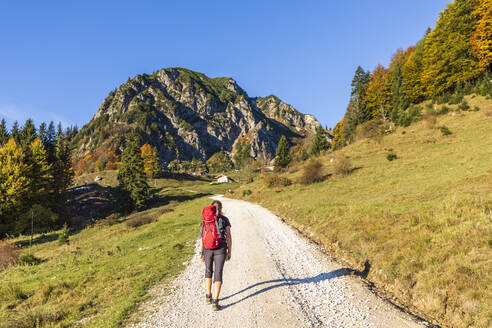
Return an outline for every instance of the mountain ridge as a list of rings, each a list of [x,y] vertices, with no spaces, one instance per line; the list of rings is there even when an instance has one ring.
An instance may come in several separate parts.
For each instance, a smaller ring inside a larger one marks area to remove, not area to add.
[[[232,157],[235,143],[242,138],[250,143],[250,157],[268,162],[273,159],[278,141],[283,134],[289,139],[302,138],[314,132],[321,124],[311,115],[303,114],[273,95],[265,97],[249,97],[246,91],[240,87],[234,79],[227,77],[210,78],[201,73],[183,68],[165,68],[150,74],[139,74],[114,90],[106,97],[90,122],[83,127],[74,139],[75,157],[79,158],[100,148],[120,153],[124,145],[124,136],[131,129],[137,129],[144,142],[156,147],[161,162],[168,163],[173,160],[191,160],[195,158],[205,161],[218,151],[223,151]]]

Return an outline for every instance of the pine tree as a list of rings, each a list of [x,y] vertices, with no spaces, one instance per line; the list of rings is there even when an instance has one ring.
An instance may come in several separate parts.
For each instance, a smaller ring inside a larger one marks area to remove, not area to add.
[[[144,144],[141,148],[141,155],[143,160],[144,166],[144,170],[148,178],[153,178],[157,176],[157,175],[160,171],[160,163],[157,154],[156,148],[148,144]]]
[[[17,121],[16,120],[13,124],[10,134],[10,137],[14,139],[14,141],[18,144],[20,144],[20,135],[19,126]]]
[[[36,129],[34,123],[32,119],[27,119],[23,128],[20,132],[20,144],[23,149],[27,149],[31,144],[37,137],[37,134]]]
[[[139,136],[134,132],[132,132],[129,137],[123,153],[121,166],[118,173],[118,179],[120,187],[128,196],[131,202],[131,209],[140,209],[144,208],[148,199],[148,186],[146,176],[144,169],[144,165],[139,145]]]
[[[280,168],[284,168],[288,166],[292,159],[292,155],[289,149],[289,145],[287,140],[285,136],[283,134],[279,141],[276,151],[276,155],[274,163],[274,165],[276,169]]]
[[[327,139],[327,138],[323,130],[320,126],[316,128],[316,131],[312,146],[311,153],[312,155],[317,156],[323,151],[329,149],[331,145],[330,144]]]
[[[0,125],[0,147],[3,146],[7,143],[9,139],[9,135],[6,125],[5,119],[2,119]]]
[[[60,133],[56,139],[56,143],[54,147],[54,158],[53,169],[54,191],[57,196],[63,196],[66,189],[71,185],[73,178],[74,173],[71,165],[72,161],[71,153],[69,144],[65,137]]]
[[[358,66],[351,84],[352,88],[351,92],[351,96],[345,117],[344,134],[344,138],[346,141],[350,141],[355,131],[356,126],[365,122],[371,118],[370,113],[368,113],[366,106],[366,86],[370,79],[370,72],[366,72],[359,66]]]

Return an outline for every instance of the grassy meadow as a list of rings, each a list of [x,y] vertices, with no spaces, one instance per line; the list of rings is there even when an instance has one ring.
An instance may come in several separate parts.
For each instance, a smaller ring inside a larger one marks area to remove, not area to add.
[[[466,96],[472,108],[478,106],[480,111],[452,112],[456,106],[447,106],[452,109],[447,115],[430,117],[406,127],[398,127],[395,132],[380,139],[362,139],[340,150],[320,156],[324,181],[307,185],[299,183],[305,164],[295,164],[285,172],[277,174],[278,181],[289,181],[293,183],[271,184],[272,174],[264,173],[251,184],[243,185],[227,195],[256,202],[269,208],[309,237],[323,245],[327,251],[354,268],[361,269],[367,260],[371,266],[368,277],[378,289],[401,305],[435,323],[450,327],[491,327],[492,320],[492,102],[480,96]],[[347,175],[336,174],[341,159],[346,157],[351,164],[351,173]],[[445,126],[452,132],[448,136],[441,132],[441,126]],[[387,154],[395,154],[396,158],[390,161]]]
[[[0,327],[114,327],[120,326],[144,298],[148,289],[157,283],[169,283],[184,267],[185,262],[192,256],[201,218],[201,208],[210,202],[209,195],[213,193],[224,193],[231,185],[209,185],[207,181],[183,181],[171,179],[157,179],[149,183],[156,188],[163,200],[160,206],[124,217],[110,217],[69,235],[69,244],[60,245],[57,240],[60,231],[34,236],[32,248],[28,247],[30,237],[24,236],[13,239],[20,248],[21,255],[31,254],[42,261],[38,264],[11,266],[0,272]],[[103,172],[105,186],[114,186],[116,172]]]

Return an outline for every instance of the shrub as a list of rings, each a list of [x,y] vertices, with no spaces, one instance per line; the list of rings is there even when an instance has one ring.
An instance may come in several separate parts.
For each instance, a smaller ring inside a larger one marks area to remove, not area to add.
[[[307,185],[318,182],[322,181],[324,178],[322,170],[323,168],[323,164],[318,160],[314,160],[316,161],[312,161],[304,166],[303,173],[299,181],[302,184]]]
[[[443,126],[440,127],[440,132],[441,130],[442,135],[446,136],[452,134],[452,133],[449,129],[449,128],[443,125]]]
[[[439,115],[442,115],[448,113],[450,110],[450,108],[445,105],[444,104],[438,112]]]
[[[24,254],[19,257],[18,264],[21,265],[36,265],[40,263],[41,263],[41,259],[40,259],[35,256],[31,254]]]
[[[430,129],[434,129],[437,122],[437,119],[435,113],[429,112],[427,112],[424,116],[424,123],[426,127]]]
[[[345,176],[349,174],[353,171],[353,167],[352,162],[349,158],[343,155],[341,155],[335,160],[335,164],[334,171],[336,175],[341,176]]]
[[[251,195],[252,193],[252,191],[248,189],[245,190],[244,189],[242,195],[245,196]]]
[[[292,182],[289,178],[285,177],[281,177],[277,175],[273,175],[269,177],[268,177],[266,181],[266,183],[269,188],[283,186],[288,186],[292,184]]]
[[[401,126],[406,127],[410,125],[413,122],[419,119],[421,114],[421,108],[414,106],[412,107],[411,107],[406,111],[402,113],[401,114],[398,120],[398,124]]]
[[[459,104],[458,109],[458,110],[467,111],[471,108],[470,107],[466,100],[462,99],[464,100]]]
[[[58,244],[61,245],[65,244],[69,244],[69,230],[66,223],[65,223],[58,237]]]
[[[157,220],[153,217],[149,215],[143,215],[127,220],[125,223],[127,227],[135,228],[140,226],[154,222]]]
[[[117,213],[113,213],[106,217],[105,223],[110,226],[114,224],[118,223],[120,217]]]
[[[473,111],[480,111],[480,108],[478,106],[474,106],[473,109]]]
[[[0,270],[4,270],[5,269],[10,265],[14,265],[17,263],[19,255],[19,250],[15,243],[7,239],[6,239],[1,242],[0,247]]]
[[[387,154],[386,158],[388,161],[392,161],[396,159],[397,159],[397,155],[395,153],[391,152]]]

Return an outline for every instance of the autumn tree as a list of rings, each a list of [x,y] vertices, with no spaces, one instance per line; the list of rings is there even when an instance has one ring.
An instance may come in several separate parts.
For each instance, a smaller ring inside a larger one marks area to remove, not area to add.
[[[276,169],[281,168],[285,168],[290,163],[292,159],[292,155],[290,151],[288,142],[285,136],[283,134],[279,141],[276,151],[276,155],[274,163],[274,165]]]
[[[30,181],[26,174],[29,169],[28,165],[24,161],[24,156],[21,148],[12,137],[4,146],[0,147],[0,236],[13,232],[13,227],[15,223],[15,219],[17,210],[22,207],[29,190]]]
[[[398,49],[396,53],[391,58],[389,71],[391,82],[391,87],[390,91],[391,95],[391,121],[396,122],[398,118],[400,112],[409,107],[409,103],[406,99],[403,87],[403,76],[402,69],[404,64],[405,64],[414,48],[412,46],[405,51]]]
[[[145,173],[148,178],[153,178],[157,176],[157,175],[160,171],[160,163],[157,154],[156,148],[148,144],[144,144],[141,148],[141,155],[143,160],[144,168]]]
[[[479,64],[479,59],[474,56],[472,48],[472,36],[476,30],[477,20],[474,14],[481,0],[457,0],[447,5],[446,9],[442,11],[434,29],[428,35],[425,40],[425,44],[422,62],[423,66],[422,79],[422,84],[425,89],[426,96],[430,98],[434,97],[450,89],[459,81],[466,81],[479,76],[482,71]]]
[[[391,77],[389,73],[389,69],[384,68],[382,65],[378,65],[372,73],[370,80],[367,84],[366,91],[366,104],[367,110],[370,115],[371,119],[379,118],[385,120],[389,119],[391,110]]]
[[[148,199],[148,192],[149,188],[147,182],[146,175],[144,169],[144,165],[139,145],[140,139],[137,133],[132,132],[129,137],[125,148],[123,152],[122,160],[122,164],[118,172],[118,177],[119,185],[125,196],[130,202],[129,209],[140,209],[144,208]]]
[[[328,150],[331,146],[327,139],[326,133],[325,132],[321,126],[317,126],[314,138],[312,145],[311,152],[312,155],[317,156],[323,151]]]
[[[333,129],[333,136],[334,134],[333,143],[333,148],[336,149],[341,147],[345,145],[345,142],[343,136],[344,122],[345,118],[341,118],[343,119],[341,121],[337,123]]]
[[[425,37],[419,41],[415,47],[411,48],[409,57],[407,61],[403,64],[402,69],[402,82],[403,92],[405,96],[406,101],[410,103],[416,103],[423,100],[425,96],[424,94],[425,92],[422,82],[422,78],[423,66],[422,62],[425,42]]]
[[[492,62],[492,0],[480,0],[478,5],[472,13],[472,14],[477,20],[476,26],[471,38],[471,44],[474,55],[479,61],[479,68],[482,70],[490,70],[490,66]]]
[[[208,170],[212,173],[217,173],[230,171],[232,169],[233,165],[231,161],[227,155],[222,151],[219,151],[213,155],[208,159],[206,163]]]

